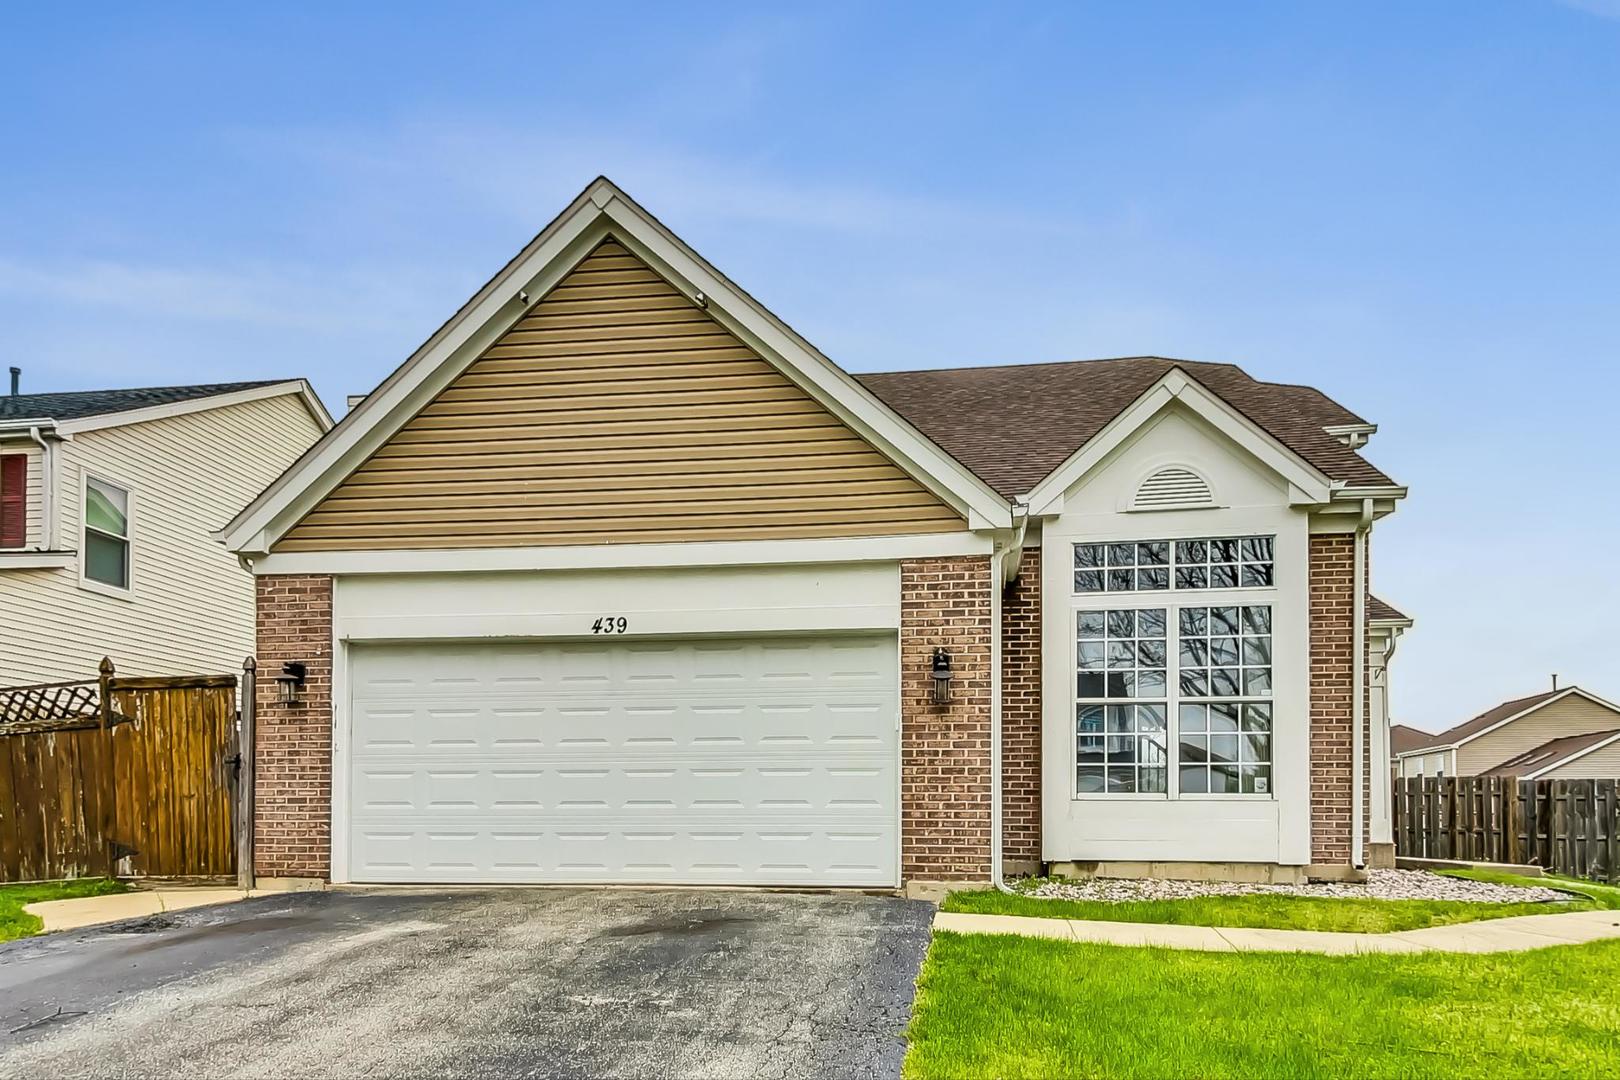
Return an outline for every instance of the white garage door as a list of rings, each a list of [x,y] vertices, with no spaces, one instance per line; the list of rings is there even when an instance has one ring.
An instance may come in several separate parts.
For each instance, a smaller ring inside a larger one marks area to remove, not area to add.
[[[897,665],[892,635],[836,637],[502,644],[444,643],[357,645],[350,650],[352,699],[349,777],[349,879],[359,882],[638,882],[890,886],[898,883]]]

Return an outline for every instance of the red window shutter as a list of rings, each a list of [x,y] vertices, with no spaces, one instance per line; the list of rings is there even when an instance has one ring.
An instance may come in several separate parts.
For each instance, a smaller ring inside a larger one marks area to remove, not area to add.
[[[26,545],[26,516],[27,456],[23,454],[2,454],[0,458],[0,548],[20,548]]]

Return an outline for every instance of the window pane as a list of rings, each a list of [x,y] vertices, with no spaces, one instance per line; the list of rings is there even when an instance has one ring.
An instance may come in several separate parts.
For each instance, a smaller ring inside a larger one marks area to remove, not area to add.
[[[1243,565],[1241,573],[1241,586],[1246,587],[1265,587],[1273,584],[1273,567],[1269,564],[1262,565]]]
[[[1077,792],[1088,794],[1099,793],[1104,790],[1104,769],[1100,764],[1094,765],[1083,764],[1077,767]]]
[[[1137,728],[1141,731],[1159,732],[1165,730],[1166,724],[1165,710],[1163,706],[1143,705],[1137,707]]]
[[[87,479],[85,513],[86,526],[120,537],[127,537],[127,491],[93,479]]]
[[[1263,704],[1248,704],[1243,707],[1243,730],[1268,732],[1271,728],[1271,706]]]
[[[1218,564],[1210,566],[1210,576],[1209,587],[1214,589],[1233,588],[1238,586],[1238,572],[1235,566]]]
[[[1080,670],[1085,671],[1093,671],[1102,670],[1104,666],[1104,642],[1096,640],[1081,640],[1078,645],[1078,659]]]
[[[1163,794],[1167,792],[1167,771],[1163,768],[1149,768],[1145,767],[1139,770],[1138,779],[1138,791],[1142,793]]]
[[[1083,638],[1100,638],[1104,636],[1105,630],[1105,614],[1097,610],[1078,613],[1078,637]]]
[[[1260,562],[1269,563],[1273,561],[1273,539],[1269,537],[1250,537],[1242,540],[1240,544],[1242,561],[1247,562]]]
[[[1110,544],[1107,548],[1107,562],[1110,567],[1126,567],[1135,565],[1135,557],[1136,545],[1128,543],[1122,544]]]
[[[1209,687],[1208,670],[1199,668],[1184,668],[1179,673],[1180,688],[1182,695],[1190,697],[1204,697],[1209,695]]]
[[[1137,560],[1139,565],[1148,566],[1167,566],[1169,562],[1169,542],[1152,542],[1137,544]]]
[[[1242,609],[1243,613],[1243,628],[1245,634],[1269,635],[1271,631],[1271,609],[1266,606],[1249,606]]]
[[[1211,729],[1215,731],[1236,731],[1238,727],[1238,717],[1241,706],[1227,703],[1219,703],[1209,705],[1210,723]]]
[[[128,541],[115,539],[93,532],[86,532],[85,537],[85,555],[84,574],[89,579],[119,588],[128,588]]]
[[[1255,669],[1245,669],[1243,680],[1244,687],[1243,694],[1250,696],[1270,696],[1272,690],[1270,668],[1257,668]]]
[[[1187,765],[1207,763],[1209,757],[1208,742],[1208,737],[1195,734],[1183,734],[1180,739],[1180,753],[1181,761]]]
[[[1091,570],[1089,571],[1075,571],[1075,592],[1104,592],[1104,577],[1102,571]]]
[[[1134,730],[1132,706],[1109,706],[1107,710],[1108,718],[1108,731],[1113,732],[1130,732]]]
[[[1263,734],[1249,734],[1241,737],[1240,753],[1242,761],[1249,763],[1258,763],[1270,762],[1270,736]]]
[[[1162,698],[1166,696],[1166,688],[1167,684],[1166,675],[1163,670],[1142,670],[1136,676],[1136,696],[1147,698]]]
[[[1135,736],[1110,736],[1107,741],[1107,750],[1109,762],[1113,764],[1131,763],[1135,761],[1136,740]]]
[[[1259,667],[1269,667],[1271,663],[1271,640],[1268,636],[1261,638],[1244,638],[1242,647],[1243,661],[1244,666]]]
[[[1210,562],[1219,562],[1234,563],[1238,561],[1239,542],[1234,539],[1218,539],[1210,541]]]
[[[1110,591],[1134,591],[1135,571],[1127,569],[1109,569],[1107,573],[1107,586]]]
[[[1080,733],[1094,733],[1103,731],[1104,711],[1103,706],[1083,706],[1078,710],[1077,727]]]
[[[1117,672],[1108,674],[1107,679],[1107,691],[1106,696],[1112,698],[1128,698],[1134,696],[1135,680],[1134,675],[1130,673]]]
[[[1215,635],[1235,636],[1239,633],[1239,608],[1212,608],[1210,612],[1210,634]]]
[[[1183,666],[1194,667],[1200,667],[1207,666],[1209,661],[1209,644],[1207,639],[1199,638],[1183,638],[1180,648],[1180,659]]]
[[[1107,769],[1107,792],[1112,793],[1133,793],[1135,789],[1135,769],[1130,766],[1119,767],[1110,765]]]
[[[1212,666],[1230,666],[1237,665],[1240,661],[1238,639],[1229,637],[1218,637],[1209,639],[1209,647]]]
[[[1076,544],[1075,549],[1074,565],[1076,569],[1095,568],[1103,566],[1104,562],[1104,549],[1102,545],[1086,544]]]
[[[1239,793],[1238,766],[1217,764],[1212,766],[1210,770],[1210,793],[1232,794]]]
[[[1208,793],[1208,773],[1207,768],[1183,765],[1179,771],[1180,790],[1184,793],[1195,794]]]
[[[1096,698],[1105,696],[1105,676],[1100,673],[1091,673],[1083,672],[1078,675],[1077,686],[1077,696],[1083,698]]]
[[[1139,590],[1163,590],[1169,588],[1169,569],[1162,567],[1149,567],[1138,571],[1137,581]]]
[[[1201,608],[1182,608],[1179,617],[1180,631],[1182,635],[1202,635],[1207,633],[1208,617],[1207,609]]]
[[[1143,609],[1138,614],[1138,634],[1144,638],[1164,638],[1166,631],[1166,609]]]
[[[1135,613],[1128,610],[1108,611],[1107,617],[1108,623],[1107,633],[1110,638],[1126,639],[1134,637],[1136,624]]]
[[[1238,678],[1237,669],[1229,668],[1213,668],[1210,673],[1210,695],[1217,697],[1233,697],[1238,696]]]
[[[1166,642],[1162,639],[1144,639],[1137,642],[1137,652],[1140,665],[1144,667],[1163,668],[1167,662],[1167,653]]]
[[[1176,558],[1178,563],[1204,563],[1208,561],[1208,544],[1201,540],[1179,542],[1176,546]]]
[[[1241,765],[1241,777],[1242,789],[1243,793],[1260,794],[1270,794],[1270,766],[1267,764]]]
[[[1176,588],[1181,589],[1204,589],[1208,587],[1208,572],[1205,566],[1179,566],[1176,570]]]
[[[1207,725],[1207,708],[1202,705],[1192,705],[1182,704],[1178,711],[1178,724],[1183,732],[1193,732],[1205,729]]]

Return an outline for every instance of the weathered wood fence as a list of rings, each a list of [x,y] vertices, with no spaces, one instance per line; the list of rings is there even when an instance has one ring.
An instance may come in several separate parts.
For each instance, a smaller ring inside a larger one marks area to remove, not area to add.
[[[1394,825],[1398,856],[1533,864],[1558,873],[1600,881],[1620,882],[1620,782],[1614,779],[1522,781],[1510,776],[1409,778],[1395,780]]]
[[[0,690],[0,881],[26,881],[93,875],[144,876],[225,876],[237,872],[233,790],[237,775],[236,680],[234,676],[118,678],[106,663],[100,680]]]

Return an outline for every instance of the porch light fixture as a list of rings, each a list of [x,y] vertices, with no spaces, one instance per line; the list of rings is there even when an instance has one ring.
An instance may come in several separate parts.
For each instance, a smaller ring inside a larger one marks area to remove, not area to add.
[[[298,662],[287,662],[282,665],[281,673],[275,677],[278,689],[278,703],[285,705],[293,705],[299,703],[300,694],[306,682],[307,668],[305,664]]]
[[[933,681],[932,688],[932,703],[941,705],[950,703],[950,683],[953,676],[950,654],[943,648],[937,648],[933,654],[930,673]]]

